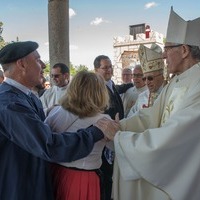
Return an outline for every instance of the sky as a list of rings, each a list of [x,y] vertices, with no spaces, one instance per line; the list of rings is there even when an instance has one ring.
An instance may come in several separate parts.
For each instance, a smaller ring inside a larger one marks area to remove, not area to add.
[[[185,20],[192,20],[200,17],[200,0],[158,0],[154,1],[142,0],[69,0],[69,27],[70,31],[69,35],[70,41],[70,62],[74,65],[86,65],[89,69],[93,69],[93,62],[96,56],[103,54],[109,56],[112,60],[114,55],[113,42],[113,38],[117,36],[124,37],[129,34],[129,26],[132,25],[144,23],[150,25],[151,29],[163,34],[165,37],[171,5],[173,7],[174,11]],[[43,61],[49,61],[48,34],[48,0],[0,0],[0,21],[4,23],[2,36],[6,42],[15,41],[17,37],[22,41],[31,40],[39,43],[38,53],[39,52]]]

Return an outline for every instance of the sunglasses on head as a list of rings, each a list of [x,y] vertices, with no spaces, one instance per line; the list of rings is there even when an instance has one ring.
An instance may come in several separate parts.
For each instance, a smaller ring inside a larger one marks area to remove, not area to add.
[[[155,77],[157,77],[163,74],[159,74],[157,75],[152,76],[154,75],[151,76],[147,76],[145,77],[144,75],[143,79],[144,81],[148,80],[149,81],[153,81]]]

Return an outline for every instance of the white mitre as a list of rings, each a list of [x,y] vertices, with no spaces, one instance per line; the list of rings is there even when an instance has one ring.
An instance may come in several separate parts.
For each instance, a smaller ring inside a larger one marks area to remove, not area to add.
[[[168,25],[167,31],[166,42],[181,44],[184,44],[194,46],[199,46],[200,48],[200,17],[193,20],[186,21],[184,20],[178,15],[173,11],[173,7],[171,7],[171,10]]]
[[[149,48],[141,44],[138,50],[138,53],[142,69],[143,73],[151,72],[163,69],[164,67],[164,62],[162,56],[162,50],[160,46],[156,44],[151,44],[153,45]]]

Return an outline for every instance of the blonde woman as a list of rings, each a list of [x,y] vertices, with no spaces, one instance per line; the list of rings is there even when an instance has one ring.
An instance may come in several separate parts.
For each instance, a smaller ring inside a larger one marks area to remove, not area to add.
[[[108,106],[109,98],[106,86],[102,77],[91,72],[81,71],[75,75],[70,84],[65,95],[63,97],[60,102],[60,106],[55,106],[50,112],[46,119],[46,121],[55,132],[61,132],[65,131],[72,132],[81,128],[85,128],[92,125],[100,118],[104,117],[111,118],[107,115],[103,114],[104,110]],[[106,139],[103,139],[95,144],[93,150],[87,157],[70,163],[61,163],[53,165],[53,181],[55,188],[56,200],[73,200],[77,199],[82,200],[100,200],[100,179],[96,172],[100,167],[102,162],[101,157],[102,151],[106,143]]]

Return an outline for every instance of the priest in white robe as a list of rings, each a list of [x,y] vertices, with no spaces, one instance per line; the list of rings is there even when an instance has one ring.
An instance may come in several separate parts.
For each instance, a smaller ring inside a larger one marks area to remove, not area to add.
[[[45,91],[43,95],[40,98],[40,99],[42,103],[45,114],[48,112],[48,109],[57,104],[59,104],[59,101],[64,94],[65,94],[67,89],[70,77],[70,71],[68,66],[63,63],[57,63],[52,67],[51,72],[51,77],[54,85]]]
[[[139,95],[143,92],[147,90],[147,87],[145,81],[143,79],[143,74],[141,65],[136,65],[133,70],[133,79],[134,87],[129,88],[126,92],[120,95],[122,99],[123,104],[124,108],[125,116],[126,118],[128,114],[133,105],[135,104],[137,100]]]
[[[143,78],[147,86],[147,90],[146,90],[140,94],[139,95],[136,102],[131,108],[127,116],[128,117],[132,116],[133,114],[139,110],[145,108],[150,107],[152,106],[162,90],[164,85],[164,61],[162,57],[162,50],[160,46],[156,44],[153,43],[150,48],[146,46],[141,44],[139,48],[138,53],[141,64],[142,70],[144,75]]]
[[[200,18],[186,22],[171,9],[167,32],[167,36],[163,56],[166,60],[169,72],[175,75],[168,85],[166,85],[152,107],[141,110],[130,118],[120,121],[121,131],[118,131],[114,140],[116,156],[116,160],[114,170],[114,200],[198,200],[200,197],[200,181],[199,177],[200,167],[200,161],[199,157],[200,147],[200,36]],[[118,178],[119,174],[124,181],[130,182],[130,187],[123,187]]]

